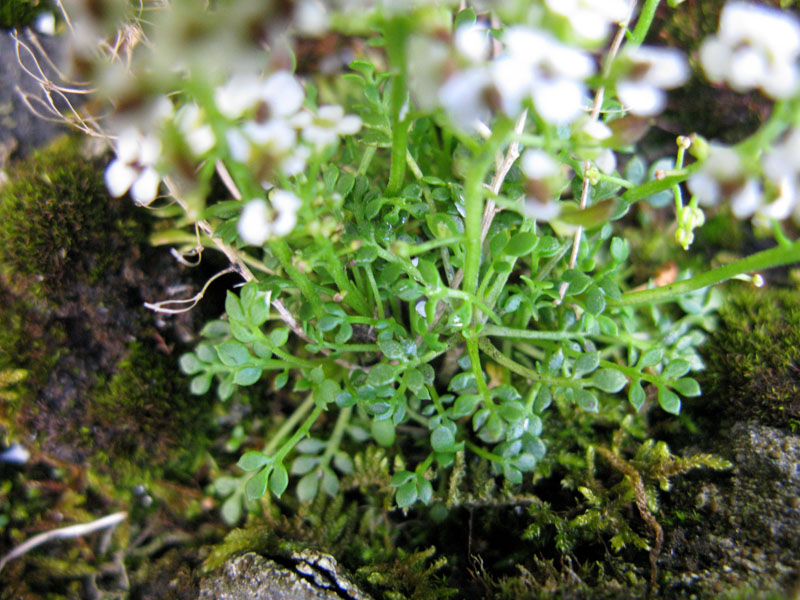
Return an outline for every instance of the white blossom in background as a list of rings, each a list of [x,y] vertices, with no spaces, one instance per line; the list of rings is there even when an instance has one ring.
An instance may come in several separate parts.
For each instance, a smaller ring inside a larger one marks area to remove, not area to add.
[[[719,204],[726,195],[726,190],[740,186],[743,180],[743,166],[741,158],[735,150],[729,147],[711,143],[708,155],[700,170],[691,175],[687,181],[687,185],[691,193],[698,197],[699,203],[706,206],[713,206]]]
[[[762,159],[762,166],[765,176],[774,184],[778,191],[777,197],[760,211],[763,217],[781,220],[786,218],[794,213],[794,219],[800,221],[800,204],[798,200],[798,181],[800,181],[800,128],[793,128],[785,135],[781,141],[773,145],[764,155]]]
[[[537,149],[528,149],[523,153],[520,162],[521,169],[528,179],[528,193],[525,198],[524,209],[528,216],[539,221],[549,221],[560,215],[560,204],[551,192],[553,181],[560,177],[560,165],[547,152]]]
[[[335,143],[340,135],[351,135],[356,133],[361,129],[362,123],[360,118],[354,115],[345,115],[343,107],[337,105],[324,105],[319,107],[316,114],[309,111],[305,111],[298,113],[292,118],[291,123],[294,127],[301,129],[302,138],[318,150]]]
[[[175,123],[178,129],[183,136],[192,153],[197,157],[201,156],[214,147],[216,140],[213,132],[211,126],[203,121],[200,109],[195,103],[189,103],[180,108],[176,114],[175,119]]]
[[[127,127],[120,133],[114,145],[116,157],[107,167],[105,173],[105,183],[112,197],[120,197],[129,191],[133,199],[137,204],[146,206],[152,203],[156,197],[161,178],[155,167],[160,157],[162,148],[160,139],[152,134],[144,134],[134,127]]]
[[[415,103],[420,109],[428,111],[434,109],[439,101],[440,89],[447,78],[452,67],[451,45],[443,40],[426,35],[412,34],[408,40],[406,50],[409,80],[409,87],[412,93]]]
[[[302,0],[296,3],[293,16],[295,26],[300,34],[311,36],[318,36],[323,35],[327,31],[329,23],[329,16],[325,4],[319,0]]]
[[[483,67],[473,67],[458,72],[449,78],[439,89],[438,100],[455,124],[466,131],[472,131],[477,129],[477,123],[487,121],[491,114],[491,108],[486,100],[491,96],[492,80],[489,71]]]
[[[619,59],[627,72],[616,83],[617,95],[624,108],[638,116],[653,116],[661,112],[666,105],[666,89],[672,89],[681,85],[688,80],[690,72],[687,60],[681,52],[672,48],[640,46],[623,54]]]
[[[293,192],[277,189],[270,195],[270,206],[264,199],[258,198],[249,201],[243,208],[237,227],[240,238],[246,244],[257,246],[262,246],[269,238],[285,236],[293,230],[297,223],[297,212],[302,204],[300,200]]]
[[[583,113],[588,91],[583,81],[595,73],[595,61],[582,50],[565,45],[547,33],[523,26],[515,26],[507,29],[503,39],[507,51],[492,64],[492,71],[495,85],[501,96],[504,110],[511,116],[518,114],[524,97],[532,97],[534,106],[538,114],[547,122],[558,125],[570,123]]]
[[[464,58],[473,63],[482,63],[488,59],[491,51],[491,39],[487,28],[476,23],[471,25],[462,25],[456,31],[453,37],[453,44],[458,53]]]
[[[797,92],[800,80],[797,61],[800,56],[800,21],[789,12],[740,1],[733,1],[726,4],[721,13],[718,33],[704,40],[699,53],[701,64],[710,81],[717,83],[726,82],[734,89],[742,93],[758,87],[773,99],[787,98]]]
[[[601,42],[606,39],[612,26],[628,20],[631,8],[628,0],[546,0],[546,4],[549,10],[566,18],[575,32],[581,37],[593,42]]]

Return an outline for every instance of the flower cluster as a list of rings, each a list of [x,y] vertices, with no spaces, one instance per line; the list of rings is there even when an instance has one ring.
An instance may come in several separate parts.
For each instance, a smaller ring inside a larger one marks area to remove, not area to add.
[[[283,176],[294,176],[303,171],[312,152],[320,152],[337,142],[339,136],[355,134],[361,127],[360,117],[345,114],[343,108],[337,105],[320,106],[315,113],[303,107],[306,92],[299,80],[288,71],[275,71],[265,78],[255,74],[237,74],[213,91],[214,109],[226,120],[223,124],[225,149],[218,148],[218,139],[202,108],[190,101],[175,111],[168,100],[169,110],[161,117],[155,130],[164,130],[164,123],[170,115],[174,126],[194,159],[202,159],[215,149],[217,154],[251,166],[265,190],[272,187],[276,172]],[[107,187],[113,196],[118,197],[129,191],[137,204],[149,206],[157,196],[162,176],[158,169],[162,153],[162,141],[158,133],[143,134],[136,127],[125,127],[119,135],[115,145],[116,158],[109,164],[105,174]],[[277,190],[271,196],[271,210],[263,199],[252,200],[245,206],[239,226],[241,237],[247,243],[261,246],[269,237],[286,235],[294,228],[300,201],[292,192]]]
[[[686,82],[689,76],[689,67],[683,53],[673,48],[664,48],[641,46],[624,52],[619,61],[624,74],[616,82],[616,89],[619,100],[628,111],[637,116],[653,116],[661,112],[666,107],[666,95],[663,90],[676,88]]]
[[[797,61],[800,56],[800,22],[787,12],[758,5],[736,1],[727,3],[722,10],[718,34],[705,40],[700,49],[700,61],[709,79],[716,83],[726,82],[737,91],[743,92],[758,88],[771,97],[777,99],[785,98],[794,94],[798,89],[800,78]]]

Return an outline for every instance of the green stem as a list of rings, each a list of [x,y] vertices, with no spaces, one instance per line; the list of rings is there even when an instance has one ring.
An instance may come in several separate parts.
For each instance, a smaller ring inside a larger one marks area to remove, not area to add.
[[[467,440],[465,440],[465,446],[471,450],[474,454],[492,462],[501,463],[501,464],[505,461],[501,456],[494,454]]]
[[[659,0],[646,0],[643,6],[635,27],[629,38],[628,42],[638,46],[642,44],[649,30],[656,13],[659,2]]]
[[[505,356],[485,338],[479,338],[479,348],[488,355],[495,361],[515,373],[533,381],[546,383],[550,385],[576,387],[584,387],[582,382],[564,378],[550,376],[538,373],[531,369],[520,364]]]
[[[378,318],[382,320],[386,318],[384,307],[381,301],[378,287],[370,264],[366,264],[363,268],[367,276],[374,299],[375,306],[377,307],[378,313]]]
[[[317,237],[315,241],[317,245],[322,247],[324,257],[328,263],[329,271],[339,289],[344,295],[343,302],[360,314],[365,316],[370,315],[365,298],[361,295],[360,291],[353,286],[350,281],[345,275],[345,270],[344,266],[337,256],[329,239]]]
[[[284,443],[280,449],[275,455],[274,460],[274,464],[280,463],[285,457],[309,432],[311,428],[325,409],[324,407],[318,405],[298,429],[287,442]]]
[[[800,241],[796,241],[787,247],[778,246],[763,251],[721,267],[716,268],[686,280],[655,288],[625,293],[620,300],[607,299],[608,304],[614,306],[630,306],[644,304],[651,304],[673,300],[687,293],[726,281],[738,275],[792,263],[800,261]]]
[[[481,362],[478,347],[479,338],[475,337],[471,337],[466,340],[467,348],[473,374],[474,374],[479,392],[488,406],[494,405],[489,392],[488,386],[485,380],[481,366]]]
[[[486,174],[494,163],[495,155],[507,138],[512,130],[512,122],[505,120],[497,123],[494,131],[470,166],[464,185],[466,251],[464,270],[463,290],[474,295],[478,287],[478,277],[481,259],[482,249],[481,229],[484,209],[484,189],[483,184]]]
[[[300,406],[297,407],[292,414],[281,426],[264,447],[263,454],[270,456],[282,442],[289,432],[295,428],[298,423],[302,420],[314,404],[313,395],[309,395]]]
[[[353,407],[349,406],[342,409],[338,415],[334,429],[330,436],[326,449],[321,458],[320,467],[326,467],[329,463],[334,454],[338,449],[349,421],[352,414]]]
[[[386,49],[391,65],[396,72],[391,82],[390,113],[392,137],[391,162],[389,180],[386,191],[386,196],[396,196],[402,188],[406,165],[409,120],[400,117],[407,99],[406,83],[407,74],[405,48],[406,39],[410,30],[410,22],[406,18],[396,17],[387,22],[384,31],[384,35],[386,39]]]
[[[480,332],[480,336],[491,336],[520,339],[547,340],[561,340],[579,337],[584,337],[589,335],[585,332],[551,331],[536,331],[524,329],[516,329],[492,325],[487,325]]]

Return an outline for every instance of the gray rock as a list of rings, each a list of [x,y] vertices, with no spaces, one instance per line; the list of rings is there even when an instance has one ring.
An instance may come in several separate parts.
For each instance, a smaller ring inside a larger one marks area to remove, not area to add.
[[[201,582],[199,600],[372,600],[369,596],[360,590],[341,570],[332,556],[309,550],[292,553],[290,560],[282,560],[287,566],[252,552],[231,558],[215,573],[207,577]]]

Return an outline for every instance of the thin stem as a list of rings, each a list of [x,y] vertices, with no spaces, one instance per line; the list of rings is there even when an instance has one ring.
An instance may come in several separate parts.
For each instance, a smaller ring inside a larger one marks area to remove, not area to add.
[[[274,460],[274,464],[280,463],[285,457],[309,432],[311,428],[325,409],[325,407],[317,404],[314,409],[290,439],[286,441],[281,448],[275,455]]]
[[[338,449],[349,421],[352,414],[353,407],[349,406],[342,409],[338,415],[334,429],[330,436],[326,449],[321,458],[320,466],[324,467],[328,465],[330,460]]]
[[[659,2],[659,0],[646,0],[643,6],[635,27],[629,38],[629,42],[637,46],[642,44],[649,30],[656,13]]]
[[[309,394],[309,396],[296,408],[292,414],[281,426],[278,430],[271,438],[262,451],[265,455],[270,456],[280,445],[286,436],[288,435],[313,407],[314,403],[313,395]]]
[[[763,251],[721,267],[716,268],[691,278],[660,287],[625,293],[620,300],[607,299],[608,304],[614,306],[630,306],[644,304],[651,304],[674,300],[687,293],[720,283],[739,275],[800,261],[800,241],[796,241],[787,247],[779,246]]]
[[[309,278],[292,264],[291,256],[291,252],[287,244],[283,240],[277,239],[268,243],[280,262],[282,267],[297,286],[305,298],[312,306],[317,317],[320,318],[325,314],[325,310],[323,306],[320,298]]]
[[[589,334],[585,332],[551,331],[538,331],[523,329],[517,329],[493,325],[487,325],[481,330],[480,335],[518,339],[547,340],[561,340],[588,336]]]
[[[409,120],[402,117],[403,109],[407,100],[406,83],[407,76],[405,46],[409,25],[405,19],[398,17],[387,22],[384,32],[386,40],[386,49],[391,63],[396,72],[391,82],[390,113],[392,137],[391,162],[389,180],[386,191],[386,196],[394,196],[401,190],[404,178],[407,158],[407,147]]]

